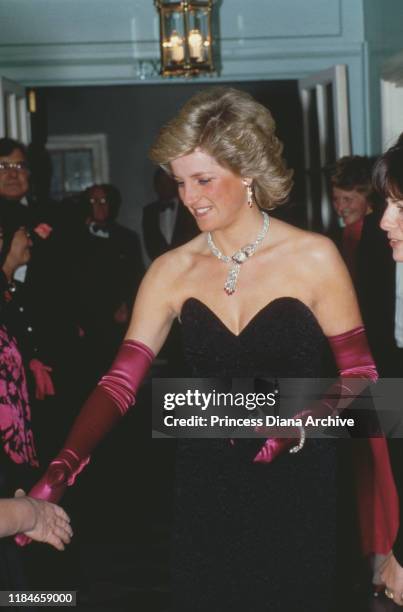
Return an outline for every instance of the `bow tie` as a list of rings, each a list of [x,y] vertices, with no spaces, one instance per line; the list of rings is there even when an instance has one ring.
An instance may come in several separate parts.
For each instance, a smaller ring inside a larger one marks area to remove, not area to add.
[[[95,236],[103,238],[109,238],[110,235],[109,230],[107,226],[101,226],[93,222],[89,224],[88,228],[90,233]]]

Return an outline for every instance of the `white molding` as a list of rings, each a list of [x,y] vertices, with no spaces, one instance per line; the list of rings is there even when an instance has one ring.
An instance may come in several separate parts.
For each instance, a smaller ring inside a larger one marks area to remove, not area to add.
[[[309,228],[314,227],[314,207],[312,199],[312,183],[314,179],[311,173],[309,109],[312,96],[316,94],[320,166],[322,171],[320,178],[321,194],[320,210],[321,224],[325,230],[329,229],[332,218],[332,206],[329,198],[326,178],[323,171],[329,161],[326,157],[327,143],[330,119],[328,115],[328,109],[327,98],[328,94],[327,85],[332,84],[333,107],[334,115],[333,121],[335,132],[335,149],[336,158],[351,154],[351,143],[347,81],[347,67],[343,65],[337,65],[299,80],[298,84],[303,113],[304,139],[304,145],[306,181],[307,219]]]
[[[380,93],[381,95],[381,115],[382,137],[382,150],[386,150],[395,143],[398,137],[403,131],[403,52],[394,55],[385,61],[381,69]]]
[[[399,85],[381,78],[381,111],[382,133],[382,151],[386,150],[395,143],[398,137],[403,131],[403,85]]]
[[[395,55],[387,60],[382,67],[381,74],[382,79],[399,85],[403,85],[403,52],[402,52]]]
[[[27,144],[30,142],[30,120],[27,107],[25,87],[18,83],[4,77],[0,77],[0,137],[8,136]]]
[[[336,154],[339,157],[351,154],[351,140],[349,114],[348,91],[347,68],[345,65],[339,64],[315,74],[303,78],[299,80],[299,87],[300,91],[313,89],[320,85],[325,86],[332,83],[333,97],[333,101],[335,116],[334,120],[335,128]]]

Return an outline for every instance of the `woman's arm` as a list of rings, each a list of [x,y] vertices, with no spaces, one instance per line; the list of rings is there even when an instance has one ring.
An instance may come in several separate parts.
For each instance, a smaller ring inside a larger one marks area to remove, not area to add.
[[[352,281],[344,262],[334,244],[330,239],[320,236],[314,236],[311,247],[308,252],[305,263],[306,267],[306,281],[312,289],[313,310],[324,333],[328,337],[336,336],[363,325],[362,319]]]
[[[102,378],[83,406],[79,414],[75,420],[62,449],[51,463],[45,474],[30,492],[30,496],[48,501],[57,502],[62,496],[67,485],[73,484],[76,477],[88,463],[90,454],[126,412],[134,402],[137,390],[145,377],[155,355],[159,350],[166,338],[175,315],[170,302],[175,293],[172,283],[174,272],[171,253],[155,262],[145,277],[136,300],[128,333],[110,369]]]
[[[157,355],[166,340],[176,314],[173,306],[176,292],[178,259],[172,251],[154,261],[141,283],[134,305],[130,323],[125,338],[127,340],[136,340],[146,345]]]

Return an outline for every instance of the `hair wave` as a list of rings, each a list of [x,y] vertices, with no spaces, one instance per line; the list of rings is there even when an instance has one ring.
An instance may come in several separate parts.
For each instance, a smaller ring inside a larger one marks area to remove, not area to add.
[[[183,107],[175,117],[162,128],[155,143],[150,152],[150,158],[169,172],[171,162],[180,157],[191,153],[198,148],[215,158],[218,163],[240,176],[253,178],[252,185],[256,202],[261,208],[272,209],[286,201],[292,187],[293,170],[288,169],[282,156],[283,146],[275,134],[275,122],[269,110],[246,93],[232,88],[220,88],[207,89],[192,97]]]

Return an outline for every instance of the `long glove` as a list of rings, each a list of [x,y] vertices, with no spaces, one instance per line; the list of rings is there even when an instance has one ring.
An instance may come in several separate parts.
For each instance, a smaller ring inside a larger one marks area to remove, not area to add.
[[[334,336],[328,338],[339,371],[340,377],[328,391],[325,398],[312,408],[294,416],[304,419],[309,415],[319,418],[339,414],[365,389],[370,382],[376,382],[378,375],[368,344],[364,327],[360,326],[342,334]],[[256,463],[269,463],[282,453],[297,448],[303,443],[297,430],[296,437],[279,438],[275,437],[267,439],[252,461]],[[354,382],[345,380],[355,378]]]
[[[357,489],[358,520],[360,529],[362,551],[364,556],[371,554],[388,554],[395,540],[399,522],[397,493],[391,469],[387,445],[384,437],[371,437],[367,440],[356,440],[353,446],[353,463],[356,475]],[[351,403],[370,382],[376,382],[378,377],[365,334],[364,328],[360,327],[340,335],[328,339],[334,355],[341,379],[333,385],[327,396],[332,399],[324,399],[319,405],[296,416],[312,416],[322,417],[327,415],[338,414]],[[301,441],[296,438],[274,438],[268,439],[255,457],[254,462],[270,463],[281,453],[291,449]],[[338,399],[342,392],[343,400]]]
[[[154,358],[153,352],[145,345],[138,341],[126,340],[122,345],[109,371],[100,381],[85,403],[75,421],[63,447],[57,456],[50,464],[44,475],[34,486],[29,493],[31,497],[57,503],[62,496],[67,486],[73,484],[77,476],[87,464],[91,453],[99,443],[134,403],[136,392],[145,377]],[[18,544],[23,545],[29,541],[26,537],[21,535],[16,538]]]

